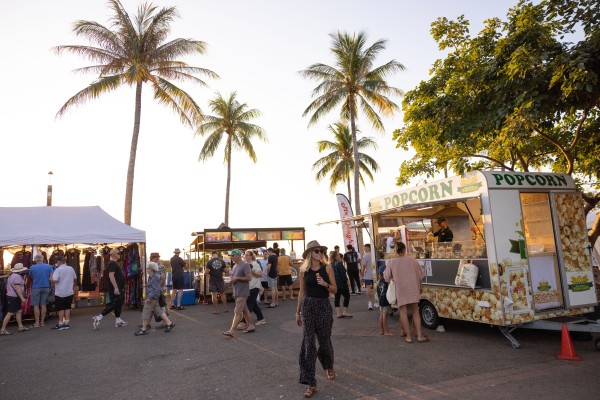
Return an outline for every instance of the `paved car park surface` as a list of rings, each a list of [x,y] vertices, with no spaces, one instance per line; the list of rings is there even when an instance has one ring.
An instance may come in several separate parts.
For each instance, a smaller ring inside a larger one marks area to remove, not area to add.
[[[141,313],[136,310],[124,311],[123,316],[130,326],[116,329],[112,315],[105,318],[97,331],[92,330],[92,315],[98,314],[99,308],[74,309],[69,331],[53,331],[49,329],[55,320],[50,320],[45,327],[18,334],[14,324],[8,326],[13,335],[0,338],[0,399],[43,399],[175,398],[180,399],[270,399],[301,398],[305,387],[297,383],[301,329],[294,325],[295,302],[287,300],[274,309],[263,309],[267,324],[257,327],[256,333],[244,334],[238,331],[235,338],[229,339],[220,334],[231,324],[232,313],[213,315],[210,305],[189,306],[186,311],[170,311],[176,326],[170,334],[154,329],[148,336],[136,337],[132,335],[141,321]],[[328,381],[323,370],[317,365],[318,392],[313,399],[594,399],[600,394],[600,352],[595,350],[591,341],[573,341],[575,350],[584,360],[579,362],[557,360],[555,356],[560,350],[560,332],[517,330],[513,333],[523,346],[515,351],[497,329],[485,325],[454,321],[444,321],[445,332],[426,331],[431,342],[406,344],[400,336],[386,337],[378,335],[378,311],[367,311],[365,301],[356,295],[351,301],[352,319],[335,319],[333,333],[337,380]],[[394,317],[390,326],[397,332],[397,321]]]

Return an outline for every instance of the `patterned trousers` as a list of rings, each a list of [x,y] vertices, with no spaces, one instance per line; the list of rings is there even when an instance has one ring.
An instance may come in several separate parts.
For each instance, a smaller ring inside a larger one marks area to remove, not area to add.
[[[324,370],[333,368],[334,360],[334,353],[331,338],[331,333],[333,321],[333,314],[331,305],[329,299],[323,298],[305,297],[302,302],[303,338],[299,357],[300,375],[299,383],[315,387],[317,382],[315,377],[316,359],[318,358]],[[317,351],[315,339],[318,341],[319,347]]]

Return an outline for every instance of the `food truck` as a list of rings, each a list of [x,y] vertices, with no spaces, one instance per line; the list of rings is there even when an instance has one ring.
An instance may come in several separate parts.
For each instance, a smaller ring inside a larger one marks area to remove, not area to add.
[[[520,345],[510,333],[517,327],[535,327],[536,322],[558,317],[575,316],[590,312],[597,303],[589,244],[585,222],[582,199],[571,176],[564,174],[494,171],[474,171],[462,176],[452,177],[401,190],[371,199],[369,205],[370,232],[374,248],[387,259],[393,255],[385,252],[387,231],[396,229],[406,241],[408,255],[416,258],[425,271],[420,307],[423,324],[430,329],[436,329],[441,317],[488,324],[498,327],[516,349]],[[452,242],[438,242],[429,231],[439,229],[435,222],[442,215],[453,233]]]

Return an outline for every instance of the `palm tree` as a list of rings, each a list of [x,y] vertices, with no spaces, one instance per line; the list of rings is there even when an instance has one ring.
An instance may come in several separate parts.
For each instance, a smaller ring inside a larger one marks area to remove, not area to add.
[[[317,181],[321,181],[328,175],[330,175],[330,185],[329,189],[333,193],[338,184],[345,181],[347,186],[350,203],[352,200],[350,181],[351,174],[354,170],[354,151],[351,134],[348,125],[344,123],[338,122],[328,128],[334,137],[335,141],[323,140],[316,143],[320,154],[325,151],[332,151],[318,160],[313,165],[313,170],[318,170],[316,175]],[[373,138],[367,137],[363,137],[357,141],[360,176],[360,180],[364,186],[363,172],[373,182],[373,172],[379,172],[379,165],[372,157],[359,151],[371,147],[376,151],[377,145]]]
[[[226,136],[224,160],[227,165],[227,175],[224,224],[229,227],[229,206],[231,175],[231,157],[233,149],[241,150],[248,154],[251,160],[256,164],[257,158],[252,143],[254,137],[266,142],[267,140],[263,128],[248,122],[262,114],[256,109],[248,109],[247,104],[240,104],[236,98],[238,93],[234,92],[225,100],[218,92],[216,98],[211,101],[209,106],[215,115],[205,115],[205,121],[195,133],[203,136],[208,135],[199,156],[199,161],[205,161],[214,155],[222,140]]]
[[[118,0],[109,0],[108,4],[113,13],[110,22],[110,28],[93,21],[80,20],[74,24],[75,35],[85,37],[93,46],[73,45],[56,46],[53,50],[58,54],[65,52],[81,55],[95,64],[75,71],[97,74],[97,79],[68,100],[57,113],[57,117],[61,117],[73,106],[82,104],[123,86],[135,86],[135,101],[134,122],[127,176],[124,215],[124,223],[131,225],[132,201],[135,165],[138,139],[140,127],[142,84],[147,82],[153,90],[154,98],[162,104],[168,106],[179,116],[182,123],[191,127],[201,123],[203,116],[201,109],[189,94],[173,84],[170,80],[174,79],[191,81],[202,86],[207,85],[195,75],[219,78],[215,73],[207,69],[190,66],[183,62],[174,59],[179,56],[205,53],[206,43],[189,39],[177,39],[166,41],[169,34],[171,22],[178,16],[175,7],[166,7],[159,10],[151,4],[147,3],[140,5],[135,18],[131,19]]]
[[[352,137],[354,160],[358,159],[356,120],[360,109],[376,130],[384,131],[383,123],[377,111],[385,116],[390,116],[400,108],[387,96],[394,95],[402,96],[402,91],[388,85],[385,78],[398,71],[402,71],[406,68],[399,62],[392,60],[378,67],[373,67],[375,59],[380,52],[385,49],[386,41],[382,39],[375,41],[372,45],[367,46],[367,38],[364,32],[353,34],[338,32],[330,35],[332,42],[330,50],[335,60],[335,67],[319,63],[309,66],[306,70],[299,72],[302,76],[320,82],[313,91],[313,97],[317,97],[304,111],[303,116],[312,114],[309,122],[309,126],[314,124],[330,111],[341,105],[340,114],[343,120],[349,121]],[[360,163],[354,163],[355,210],[358,216],[361,212],[359,190],[360,170]]]

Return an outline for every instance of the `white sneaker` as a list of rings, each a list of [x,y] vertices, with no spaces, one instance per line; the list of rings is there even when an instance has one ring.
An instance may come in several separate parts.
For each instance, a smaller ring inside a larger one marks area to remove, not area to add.
[[[125,321],[115,322],[115,327],[123,327],[128,326],[128,323]]]
[[[373,307],[372,302],[369,301],[368,304],[368,308],[369,310],[373,310]]]
[[[93,319],[93,329],[96,330],[98,329],[99,324],[101,320],[97,317],[99,316],[94,316]]]
[[[375,303],[374,304],[375,309],[376,308],[380,308],[379,304],[377,302]]]
[[[261,320],[256,322],[255,325],[258,325],[256,326],[266,324],[266,320],[264,319]]]

